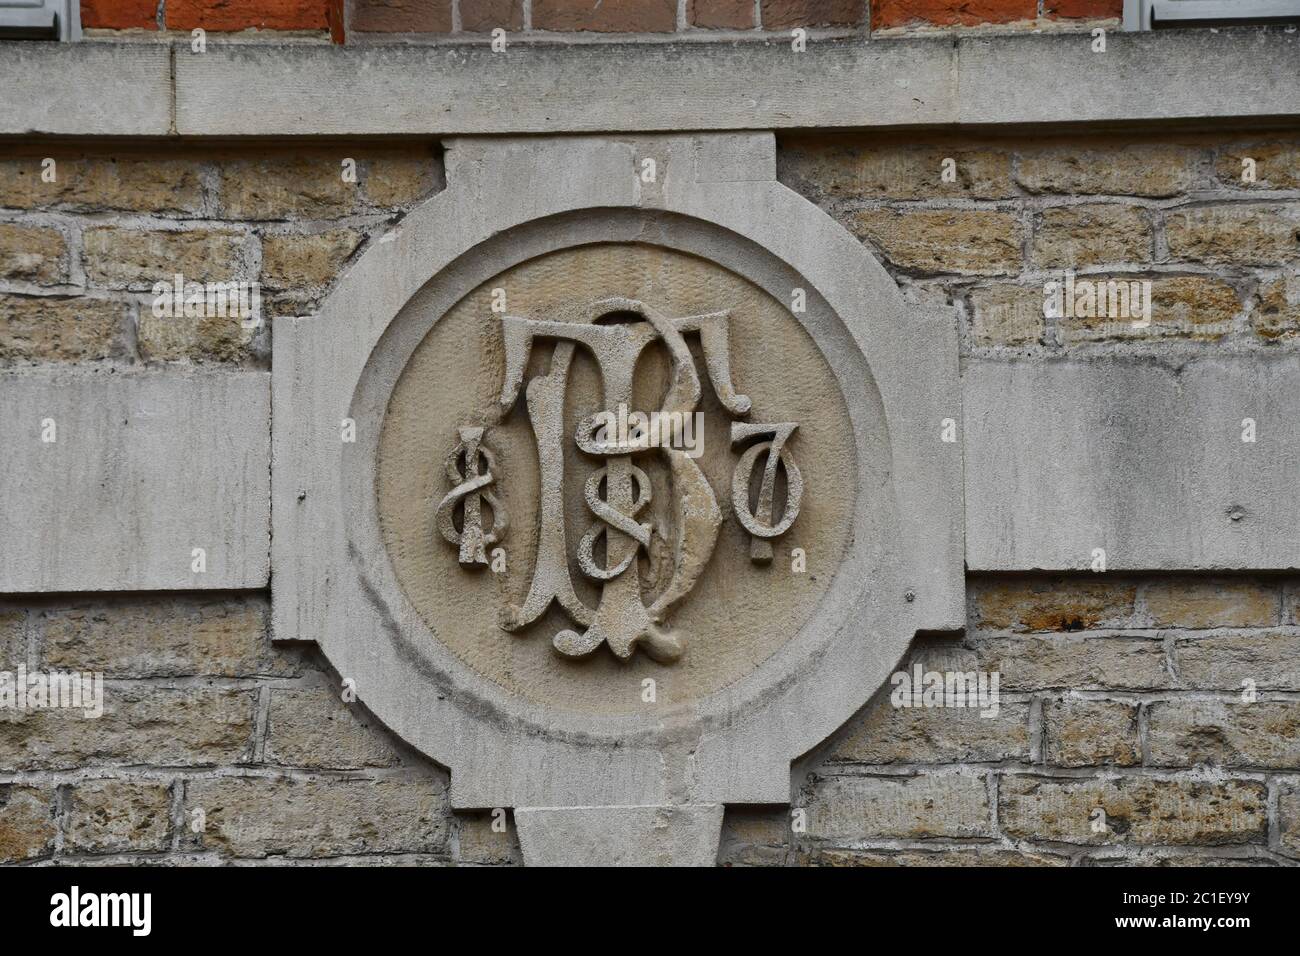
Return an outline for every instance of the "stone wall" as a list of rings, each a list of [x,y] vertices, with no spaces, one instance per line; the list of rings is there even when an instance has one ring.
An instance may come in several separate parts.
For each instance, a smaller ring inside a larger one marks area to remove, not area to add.
[[[892,708],[887,688],[799,771],[795,810],[729,809],[721,858],[724,863],[1105,865],[1140,862],[1286,863],[1300,860],[1300,668],[1300,580],[1267,576],[1082,575],[971,576],[968,633],[958,640],[917,639],[907,668],[998,671],[1003,695],[996,718],[961,710]],[[269,645],[267,593],[13,597],[0,608],[0,665],[104,671],[105,717],[0,711],[0,860],[517,863],[513,832],[496,833],[491,816],[450,813],[445,772],[403,745],[342,694],[341,681],[315,649]],[[1294,349],[1300,329],[1300,139],[1291,133],[1061,138],[787,137],[780,152],[780,178],[824,207],[880,256],[910,298],[958,305],[963,318],[963,353],[1026,362],[1134,352],[1167,355]],[[341,268],[442,183],[438,151],[431,145],[132,147],[86,141],[72,146],[23,145],[0,164],[0,362],[11,365],[266,364],[276,317],[311,313]],[[270,323],[251,333],[226,320],[157,323],[147,307],[151,285],[181,270],[191,279],[261,279]],[[1042,317],[1043,282],[1065,270],[1153,281],[1153,322],[1146,328]],[[59,164],[56,183],[40,181],[43,157]],[[355,185],[339,176],[347,158],[358,164]],[[1240,179],[1245,157],[1257,161],[1255,182]],[[941,178],[949,157],[956,181]]]
[[[964,865],[1277,864],[1300,860],[1300,579],[1275,577],[1021,575],[972,577],[969,632],[962,640],[917,640],[906,668],[998,671],[1002,693],[998,713],[892,707],[888,687],[810,761],[793,809],[730,808],[720,860],[725,864]],[[95,721],[62,712],[0,714],[0,855],[5,862],[47,861],[512,863],[519,860],[513,830],[495,830],[490,814],[452,814],[446,798],[447,774],[388,734],[359,704],[343,703],[340,680],[314,649],[270,646],[267,597],[259,594],[53,598],[4,604],[0,616],[5,659],[50,669],[103,670],[106,714]]]

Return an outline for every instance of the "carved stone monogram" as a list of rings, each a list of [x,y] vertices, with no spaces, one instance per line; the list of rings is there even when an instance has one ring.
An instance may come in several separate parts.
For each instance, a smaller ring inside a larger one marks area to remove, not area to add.
[[[684,432],[701,441],[694,420],[702,395],[700,375],[684,336],[699,336],[710,383],[721,406],[733,417],[747,416],[752,400],[736,391],[731,376],[728,311],[670,318],[640,300],[605,297],[570,311],[563,320],[502,315],[505,373],[499,401],[501,415],[509,414],[523,390],[539,463],[539,523],[531,582],[522,603],[506,608],[501,627],[515,632],[539,620],[555,602],[583,629],[565,628],[554,635],[552,645],[564,657],[584,658],[606,644],[618,659],[628,660],[639,646],[657,662],[674,662],[685,652],[686,638],[665,626],[667,613],[693,590],[713,553],[723,518],[718,500],[692,449],[677,446]],[[750,558],[757,565],[771,562],[772,541],[790,528],[798,516],[803,490],[802,476],[787,445],[798,424],[732,422],[729,441],[742,451],[732,476],[731,499],[736,518],[751,535]],[[509,522],[505,506],[493,489],[501,470],[484,426],[466,425],[445,464],[451,488],[436,506],[436,524],[467,570],[491,564],[490,549],[501,541]],[[583,496],[593,518],[578,543],[575,557],[582,574],[602,587],[594,610],[577,595],[570,575],[565,520],[564,412],[571,362],[579,345],[595,359],[602,383],[604,409],[581,420],[572,439],[580,450],[601,464],[583,482]],[[651,479],[635,459],[658,453],[668,467],[673,506],[670,580],[647,607],[643,598],[638,557],[651,551],[652,535],[668,533],[640,517],[653,498]],[[656,342],[668,351],[670,372],[667,390],[654,413],[632,412],[635,374],[643,352]],[[547,372],[524,383],[532,352],[550,346]],[[784,481],[784,503],[778,514],[778,484]],[[492,517],[485,527],[484,505]]]
[[[777,180],[775,139],[769,132],[683,135],[453,138],[445,142],[446,185],[350,265],[317,314],[277,325],[273,368],[273,609],[276,640],[314,640],[378,721],[450,772],[449,802],[456,809],[512,808],[525,862],[713,863],[725,805],[788,803],[793,762],[813,753],[889,679],[917,632],[953,630],[965,624],[961,445],[940,440],[943,422],[962,423],[956,310],[910,302],[857,238]],[[650,157],[659,172],[652,184],[635,174]]]

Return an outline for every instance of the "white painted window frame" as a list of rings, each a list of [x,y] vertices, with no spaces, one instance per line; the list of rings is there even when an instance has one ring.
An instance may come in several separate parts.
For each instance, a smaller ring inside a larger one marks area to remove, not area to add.
[[[1300,21],[1300,0],[1124,0],[1123,27],[1125,31],[1147,31],[1167,27],[1257,22]]]
[[[75,41],[81,39],[80,10],[80,0],[0,0],[0,39],[20,39]]]

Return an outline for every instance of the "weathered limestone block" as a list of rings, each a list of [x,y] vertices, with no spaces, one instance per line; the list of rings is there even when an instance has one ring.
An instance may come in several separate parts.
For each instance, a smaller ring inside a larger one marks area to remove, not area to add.
[[[196,687],[173,688],[151,687],[124,689],[119,684],[104,687],[102,716],[92,717],[77,709],[0,710],[0,766],[21,770],[58,769],[109,765],[196,766],[221,766],[243,762],[252,755],[257,691]]]
[[[1267,788],[1262,782],[1244,781],[1205,782],[1194,780],[1165,780],[1136,777],[1097,779],[1054,779],[1032,776],[1006,776],[1000,782],[999,820],[1003,831],[1014,838],[1040,839],[1085,845],[1124,844],[1147,845],[1205,845],[1264,842],[1267,832]]]
[[[1300,707],[1293,701],[1245,701],[1176,699],[1150,704],[1148,723],[1149,764],[1156,766],[1183,766],[1206,764],[1232,768],[1300,769]]]
[[[853,214],[851,218],[853,229],[859,236],[878,245],[890,262],[904,269],[926,272],[974,275],[997,275],[1019,272],[1021,258],[1022,229],[1018,218],[1010,213],[988,210],[933,210],[897,211],[886,209],[870,209]]]
[[[987,638],[977,644],[981,669],[1000,672],[1000,688],[1005,691],[1027,691],[1053,688],[1070,689],[1146,689],[1168,687],[1171,681],[1166,665],[1163,644],[1158,638],[1134,638],[1104,635],[1059,635]]]
[[[129,303],[96,298],[36,297],[0,294],[0,361],[7,364],[85,362],[127,357],[132,307]]]
[[[56,833],[54,814],[54,791],[48,788],[14,784],[0,784],[0,863],[18,863],[49,856],[53,852]]]
[[[88,780],[69,789],[67,813],[68,817],[65,845],[67,852],[92,854],[165,851],[171,847],[171,787],[163,782],[140,780]]]
[[[1046,762],[1055,766],[1078,767],[1112,764],[1118,766],[1131,766],[1140,763],[1138,740],[1138,705],[1128,701],[1094,700],[1069,697],[1046,703],[1042,709],[1046,740]]]
[[[1082,150],[1074,148],[1058,148],[1027,152],[1020,157],[1016,173],[1018,184],[1033,193],[1127,195],[1151,197],[1169,197],[1185,192],[1192,186],[1197,156],[1194,151],[1174,145],[1117,145],[1111,147]]]
[[[0,223],[0,279],[32,282],[39,285],[55,285],[66,281],[68,273],[66,242],[62,233],[53,228],[6,223]]]
[[[981,774],[932,773],[920,776],[891,777],[828,777],[818,782],[806,806],[808,838],[841,842],[882,838],[991,837],[992,833],[987,779]]]
[[[294,858],[316,858],[364,854],[422,853],[442,856],[448,854],[449,824],[445,785],[435,778],[333,779],[301,779],[256,776],[208,778],[186,782],[184,811],[189,820],[200,810],[204,822],[196,834],[192,825],[182,836],[186,844],[239,858],[264,858],[272,854]]]
[[[1039,268],[1080,269],[1106,263],[1148,263],[1153,257],[1153,230],[1147,214],[1139,208],[1117,204],[1086,204],[1050,208],[1043,211],[1035,231],[1032,247],[1032,258]]]
[[[1191,637],[1179,637],[1174,641],[1173,654],[1178,681],[1182,686],[1201,689],[1241,691],[1247,681],[1258,690],[1300,691],[1300,633],[1289,629],[1244,633],[1213,634]]]
[[[233,677],[265,675],[293,676],[300,668],[289,656],[272,652],[267,632],[267,609],[264,600],[246,597],[120,599],[110,603],[82,602],[43,611],[37,618],[44,665],[49,668],[101,671],[109,678],[174,677],[199,675]]]

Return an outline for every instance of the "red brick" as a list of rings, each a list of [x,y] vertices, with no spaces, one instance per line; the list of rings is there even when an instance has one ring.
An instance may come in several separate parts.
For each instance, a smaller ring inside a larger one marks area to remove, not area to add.
[[[328,28],[327,15],[328,0],[166,0],[165,11],[166,26],[170,29],[186,30],[201,28],[207,31],[238,31],[252,28],[274,30],[323,30]]]
[[[1043,13],[1050,18],[1073,18],[1086,19],[1123,18],[1123,0],[1046,0]]]
[[[755,5],[752,0],[690,0],[688,8],[688,22],[695,27],[718,29],[752,29],[755,25]]]
[[[775,30],[802,27],[837,27],[856,26],[863,21],[866,11],[866,0],[761,0],[761,21],[764,29]]]
[[[872,7],[872,29],[881,29],[901,26],[918,21],[938,25],[974,25],[984,23],[1004,23],[1037,18],[1037,0],[877,0]]]
[[[497,28],[508,30],[521,30],[523,26],[523,0],[460,0],[461,30],[478,33],[488,33]]]
[[[641,32],[671,32],[676,29],[677,0],[533,0],[532,25],[534,29],[550,31]]]
[[[351,27],[353,31],[394,33],[407,32],[449,33],[452,29],[452,0],[353,0]]]
[[[80,11],[82,28],[122,29],[137,28],[157,30],[157,13],[159,0],[81,0]]]
[[[327,18],[332,42],[336,44],[343,44],[346,38],[345,33],[346,0],[328,0]]]

